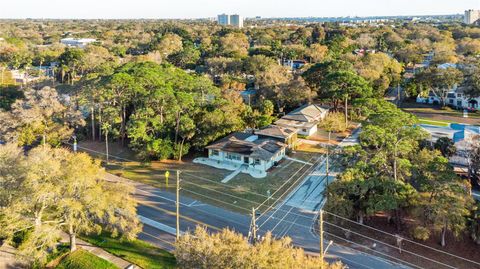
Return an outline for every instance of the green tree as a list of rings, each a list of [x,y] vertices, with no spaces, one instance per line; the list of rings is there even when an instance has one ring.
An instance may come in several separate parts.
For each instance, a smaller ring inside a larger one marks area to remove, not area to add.
[[[456,152],[456,149],[455,144],[453,140],[447,137],[441,137],[435,142],[434,147],[441,152],[444,157],[449,158],[453,156]]]
[[[456,175],[445,157],[441,156],[439,152],[432,152],[425,149],[418,153],[415,160],[414,175],[414,184],[418,185],[418,188],[421,193],[418,208],[418,213],[423,221],[424,226],[431,227],[435,230],[441,231],[441,238],[440,242],[442,246],[446,245],[445,238],[447,231],[452,231],[456,237],[466,228],[466,218],[470,213],[473,203],[472,197],[468,194],[469,184]]]
[[[20,253],[32,260],[43,263],[49,250],[55,249],[62,231],[70,235],[71,251],[75,250],[76,246],[75,238],[78,233],[86,233],[99,232],[104,230],[130,238],[134,238],[140,230],[139,222],[136,215],[136,203],[131,194],[131,188],[120,182],[114,183],[103,181],[103,171],[99,163],[84,153],[76,154],[63,149],[53,149],[49,147],[39,147],[34,149],[25,157],[20,149],[16,149],[11,145],[0,146],[0,168],[12,163],[19,168],[5,170],[0,181],[10,195],[7,199],[1,199],[3,204],[0,208],[0,230],[10,240],[19,232],[27,232],[26,236],[19,246]]]
[[[421,73],[417,75],[417,78],[420,82],[429,87],[428,89],[434,92],[441,100],[442,106],[446,106],[446,100],[448,92],[452,90],[454,86],[460,84],[463,80],[463,76],[462,72],[457,69],[452,67],[444,68],[438,68],[434,67],[428,69]]]
[[[176,244],[176,248],[174,253],[179,267],[184,269],[193,268],[216,268],[220,269],[235,268],[243,269],[250,268],[257,268],[261,269],[274,268],[302,268],[311,269],[315,268],[336,269],[340,269],[345,267],[340,263],[328,264],[317,257],[310,257],[305,254],[303,250],[293,247],[289,238],[275,239],[268,232],[263,239],[253,246],[248,244],[247,239],[240,234],[234,232],[226,229],[217,233],[209,234],[205,228],[197,227],[194,232],[183,235]]]
[[[159,42],[156,46],[155,49],[159,52],[162,59],[166,59],[169,56],[175,53],[182,51],[183,47],[182,38],[178,35],[174,33],[167,33],[163,36],[162,36]]]
[[[246,35],[242,33],[229,33],[219,39],[220,47],[220,54],[226,57],[243,58],[247,56],[248,54],[249,43]]]
[[[73,81],[78,74],[82,67],[83,59],[85,55],[83,50],[75,48],[66,48],[64,52],[58,57],[59,63],[59,67],[60,71],[59,74],[61,83],[65,83],[65,77],[68,82],[73,85]]]
[[[175,53],[168,56],[168,61],[175,65],[176,66],[185,69],[195,69],[196,66],[201,57],[201,52],[192,45],[188,45],[190,46],[186,46],[180,51]]]
[[[61,143],[61,141],[70,137],[76,127],[83,126],[85,123],[80,112],[74,109],[72,104],[67,102],[60,97],[55,89],[46,87],[39,90],[28,89],[24,93],[25,97],[16,101],[12,104],[10,112],[0,112],[0,137],[5,141],[14,141],[20,145],[32,145],[39,142],[46,144],[46,143],[57,146]]]
[[[319,97],[322,98],[327,94],[322,91],[321,84],[327,75],[336,71],[353,71],[353,66],[350,62],[339,60],[329,60],[319,63],[315,64],[305,71],[302,75],[306,82],[308,86],[318,92]]]
[[[339,102],[343,99],[344,100],[345,120],[348,127],[348,102],[356,98],[361,98],[370,97],[372,94],[372,89],[366,80],[354,73],[350,71],[335,71],[335,72],[328,74],[322,82],[322,91],[327,93],[328,98],[334,103],[334,107],[337,107]]]

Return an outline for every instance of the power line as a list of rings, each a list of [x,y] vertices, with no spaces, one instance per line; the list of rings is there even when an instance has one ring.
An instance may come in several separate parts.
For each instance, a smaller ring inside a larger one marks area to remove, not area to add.
[[[217,217],[221,217],[222,218],[222,216],[203,210],[198,207],[194,207],[183,204],[184,207],[188,207],[191,210],[199,211],[206,214]],[[175,201],[171,201],[170,199],[166,199],[165,197],[146,191],[138,189],[137,190],[144,192],[149,193],[166,200],[175,203]],[[239,222],[231,219],[228,219],[229,221],[241,226],[248,227],[248,225]],[[149,206],[148,204],[144,204],[145,206]],[[223,217],[225,220],[226,218]],[[185,190],[184,188],[183,190]]]
[[[451,268],[456,268],[449,265],[433,259],[427,257],[422,255],[417,254],[401,248],[392,245],[384,242],[365,235],[355,232],[337,225],[326,221],[322,222],[324,223],[332,226],[352,233],[368,239],[370,240],[398,250],[401,252],[404,252],[415,256],[438,264]]]
[[[191,184],[192,185],[215,192],[235,198],[241,200],[251,203],[255,206],[255,202],[241,197],[226,193],[222,192],[218,190],[213,189],[190,182],[186,181],[187,180],[182,180],[183,183]],[[295,213],[290,213],[292,214],[301,217],[305,218],[310,219],[310,217],[303,215],[302,215]],[[287,210],[281,209],[280,210],[280,211],[285,212],[287,212]],[[247,210],[247,208],[244,209]]]
[[[289,177],[289,179],[284,182],[275,192],[271,195],[272,197],[286,185],[297,173],[307,165],[307,163],[304,164],[304,165],[293,174]],[[259,207],[265,204],[268,200],[267,198],[266,200],[259,205]],[[315,169],[315,165],[312,165],[312,167],[307,169],[306,171],[308,171],[313,168],[314,169]],[[315,158],[312,156],[309,160],[309,161]],[[296,182],[295,180],[295,184],[298,180],[298,178]],[[301,174],[304,175],[305,173]],[[277,202],[279,198],[280,199],[279,197],[277,200]],[[280,198],[282,196],[281,194]],[[269,210],[269,208],[266,209]],[[294,185],[293,183],[292,186]],[[320,159],[321,161],[321,158]]]
[[[315,170],[316,168],[316,166],[312,166],[312,167],[303,172],[301,176],[299,176],[297,180],[293,182],[289,188],[281,195],[268,207],[267,208],[264,213],[262,213],[260,217],[264,215],[268,212],[268,210],[272,209],[275,204],[286,195],[290,193],[287,192],[294,187],[296,187],[296,183],[301,180],[305,178],[303,177],[308,173]],[[263,204],[266,202],[264,201],[262,204]]]
[[[253,205],[255,202],[245,199],[241,197],[226,193],[225,193],[196,184],[185,180],[182,181],[182,182],[194,185],[203,188],[223,194],[252,203]],[[233,188],[235,187],[228,185],[211,180],[191,174],[186,172],[182,172],[182,174],[187,174],[194,177],[214,183],[224,186],[227,186]],[[190,192],[201,196],[224,204],[230,205],[232,204],[228,203],[195,192],[189,191]],[[108,155],[111,157],[126,161],[133,162],[139,162],[137,161],[131,160],[113,155]],[[105,155],[105,153],[78,146],[78,148],[97,153]],[[311,219],[307,216],[302,215],[295,213],[289,213],[301,217]],[[241,207],[235,205],[231,205],[237,208],[249,211],[249,209]],[[250,193],[266,197],[268,198],[268,196],[253,192]],[[278,208],[277,211],[279,210],[283,212],[287,212],[288,211]],[[300,225],[300,224],[287,221],[284,222]],[[71,145],[73,145],[65,141],[64,143]],[[197,209],[195,209],[205,213],[207,212]],[[303,200],[304,203],[310,200]],[[303,167],[296,171],[300,171],[304,166]],[[302,225],[304,227],[310,228],[309,227]],[[315,157],[311,157],[310,160],[314,158]],[[304,172],[302,175],[306,174]],[[187,191],[189,190],[183,189]]]
[[[182,174],[185,174],[196,178],[204,181],[209,182],[216,184],[220,186],[223,186],[233,189],[237,188],[235,186],[219,182],[212,180],[199,176],[186,172],[182,171]],[[242,190],[242,192],[250,193],[256,195],[264,197],[268,199],[268,200],[273,199],[274,199],[271,194],[271,196],[264,195],[259,193],[246,190]],[[306,199],[301,201],[311,203],[318,203],[318,201]],[[238,196],[234,196],[240,199],[242,199],[242,198]],[[224,194],[223,191],[222,194]]]
[[[356,245],[368,250],[386,257],[388,257],[395,260],[401,262],[399,263],[404,263],[409,265],[415,268],[423,269],[423,268],[418,266],[411,263],[398,258],[384,253],[380,251],[374,250],[368,247],[358,243],[348,240],[338,236],[326,231],[323,232],[331,236],[344,241],[348,243]]]
[[[149,233],[142,231],[141,233],[153,238],[154,238],[168,244],[172,246],[175,246],[175,244],[166,240],[160,238],[156,236],[152,235]]]
[[[272,213],[270,215],[260,226],[260,227],[267,223],[268,220],[275,214],[279,211],[282,205],[276,207],[278,208]],[[273,204],[275,204],[283,195],[280,197],[268,208],[267,209],[268,211],[271,207],[272,209]],[[288,190],[283,194],[287,194],[290,189],[295,186],[295,184],[292,184]],[[325,178],[324,176],[321,180],[322,183]],[[260,217],[266,214],[267,211],[260,216]],[[301,179],[303,178],[299,178],[297,181]]]
[[[273,232],[276,228],[281,222],[292,223],[290,224],[308,228],[312,228],[298,223],[284,220],[288,214],[292,214],[298,216],[299,216],[311,219],[309,217],[293,213],[291,213],[292,207],[278,223],[274,227],[271,231]],[[222,203],[230,205],[243,210],[249,210],[239,206],[233,205],[217,199],[210,197],[204,195],[196,192],[185,189],[182,189],[193,194],[199,195],[206,198]],[[404,250],[404,252],[414,255],[445,266],[453,268],[453,267],[420,255]],[[351,232],[353,233],[393,248],[398,249],[389,244],[383,242],[372,238],[367,236],[365,236],[355,232]],[[282,187],[292,179],[299,171],[305,167],[304,165],[296,171],[282,186]],[[258,228],[260,229],[270,218],[274,218],[273,215],[280,210],[281,211],[286,212],[286,210],[281,210],[280,207]],[[226,194],[234,198],[236,198],[255,204],[255,202],[247,199],[232,195]],[[213,191],[219,192],[219,191],[207,188],[191,182],[185,181],[183,182],[190,184],[207,189]],[[189,173],[184,173],[193,176],[197,178],[201,178],[203,180],[207,180],[213,183],[221,185],[217,182],[200,177],[194,175]],[[139,162],[119,157],[114,155],[110,155],[110,156],[118,159],[123,160],[134,162]],[[294,185],[292,185],[289,189],[278,198],[277,198],[275,202],[279,201]],[[303,176],[308,172],[315,169],[317,167],[312,165],[312,168],[308,169],[301,175]],[[104,153],[88,149],[82,147],[78,147],[90,151],[97,153],[105,155]],[[146,233],[146,234],[166,243],[173,244],[169,242],[153,236]],[[258,193],[250,192],[250,193],[261,196],[269,198],[269,197]],[[323,222],[332,225],[341,229],[346,229],[331,223]],[[325,232],[335,237],[340,238],[340,237],[327,232]],[[379,252],[380,254],[399,260],[395,258]],[[199,209],[195,209],[205,213],[212,214]],[[296,183],[299,179],[303,179],[301,177],[294,182]],[[350,241],[351,243],[359,245],[359,244]],[[333,213],[328,212],[326,213],[334,215]],[[225,184],[220,184],[222,185],[231,187]],[[321,181],[325,180],[324,176]],[[278,189],[274,194],[278,192]],[[343,239],[347,242],[348,240]],[[452,255],[448,253],[444,252],[447,254]],[[307,200],[302,201],[306,202]],[[314,158],[312,157],[310,160]],[[371,250],[375,252],[377,251]],[[464,258],[458,257],[462,259]],[[464,259],[468,261],[470,260]]]
[[[236,187],[230,185],[219,182],[189,173],[189,172],[182,171],[182,174],[188,175],[196,178],[202,180],[216,184],[221,186],[225,186],[233,189]],[[109,154],[109,157],[112,157],[116,159],[130,162],[134,162],[141,163],[140,161],[123,158],[118,156]],[[243,191],[249,193],[259,196],[261,196],[267,198],[265,201],[267,201],[272,198],[273,194],[269,196],[265,195],[259,193],[246,190]],[[82,150],[89,151],[103,155],[107,155],[105,153],[87,148],[79,146],[77,147]],[[315,203],[318,201],[308,200],[303,200],[303,202],[311,203]],[[305,167],[306,163],[303,166],[296,171],[296,173]],[[288,182],[295,174],[291,176],[290,176],[288,180],[283,184],[288,183]],[[64,142],[64,144],[70,145],[74,145],[68,142]],[[309,159],[309,161],[316,157],[314,156]],[[241,198],[237,196],[237,198],[241,199]],[[162,169],[159,170],[163,171]],[[305,173],[301,174],[304,175]],[[281,188],[280,186],[279,191]]]
[[[226,186],[233,189],[236,186],[233,186],[219,182],[196,175],[193,174],[188,172],[182,171],[182,174],[188,175],[198,179],[213,183],[222,186]],[[115,155],[109,154],[109,157],[112,157],[116,159],[131,162],[141,163],[141,162],[137,160],[133,160],[121,157]],[[255,192],[245,190],[243,191],[254,195],[255,195],[267,198],[267,200],[272,198],[273,194],[269,196]],[[81,149],[103,155],[107,155],[105,153],[87,148],[79,146],[76,146],[80,149]],[[297,170],[298,171],[299,171],[304,168],[306,164],[305,163],[302,167]],[[73,144],[66,142],[63,143],[65,144],[73,146]],[[313,159],[314,157],[310,157],[309,161]],[[289,181],[293,176],[290,176],[288,180]],[[307,200],[303,201],[306,202],[310,202]]]
[[[404,249],[399,248],[384,242],[362,234],[352,231],[329,222],[323,221],[327,224],[343,230],[347,230],[362,237],[366,238],[373,241],[404,252],[423,259],[442,265],[450,268],[454,268],[454,267],[427,257],[414,253]],[[311,227],[303,225],[298,223],[285,220],[288,214],[290,214],[293,207],[278,221],[278,223],[270,230],[273,234],[274,231],[282,222],[291,223],[291,225],[294,225],[310,229]],[[209,197],[203,195],[196,192],[191,191],[184,189],[183,190],[215,200],[223,203],[228,204],[228,203]],[[236,207],[241,209],[248,210],[248,209],[233,205]],[[275,217],[271,217],[274,219],[279,219]],[[294,215],[298,215],[293,213],[292,213]],[[249,200],[243,199],[247,201]],[[259,228],[261,228],[262,224]],[[303,216],[299,215],[297,216]],[[326,212],[329,213],[331,212]]]
[[[292,206],[289,211],[284,215],[280,221],[278,221],[278,223],[270,230],[273,234],[273,232],[278,225],[286,218],[293,208]]]
[[[469,259],[465,258],[434,248],[414,241],[407,238],[402,238],[402,240],[412,243],[419,246],[424,247],[437,252],[448,255],[452,257],[456,258],[479,265],[480,265],[480,263]],[[397,237],[397,235],[392,234],[376,228],[363,224],[357,222],[349,219],[330,212],[324,210],[324,212],[331,215],[355,224],[374,230],[393,237]]]
[[[216,190],[207,188],[191,182],[185,180],[182,182],[198,186],[209,190],[218,192],[222,194],[225,194],[229,196],[255,204],[256,202],[242,198],[242,197],[237,196],[226,193],[220,192]],[[187,172],[182,172],[182,174],[185,174],[196,178],[223,186],[226,186],[231,188],[235,188],[236,187],[232,186],[201,177]],[[140,162],[120,157],[113,155],[108,155],[111,157],[121,160],[132,162]],[[99,154],[106,155],[105,153],[89,149],[84,147],[78,146],[79,149],[85,149],[83,150],[94,152]],[[255,195],[257,195],[262,196],[267,198],[267,200],[269,199],[273,199],[271,198],[272,194],[270,197],[265,195],[254,192],[248,191],[244,191]],[[299,215],[300,214],[291,213],[298,216],[308,218],[307,216]],[[315,202],[317,201],[306,200],[301,201],[304,202]],[[302,167],[297,170],[297,172],[301,170],[306,165],[305,163]],[[66,144],[71,145],[73,145],[67,142],[64,142]],[[310,160],[311,160],[316,157],[311,157]],[[280,211],[286,212],[286,210],[282,210]],[[292,177],[292,175],[289,179],[289,181]],[[207,197],[205,198],[209,198],[211,197]],[[304,175],[305,173],[301,174]],[[247,210],[249,209],[244,209]]]
[[[203,177],[199,176],[187,172],[183,172],[182,170],[182,174],[185,174],[193,177],[198,179],[213,183],[218,185],[225,186],[232,188],[236,188],[235,187],[230,185],[219,182],[214,181],[210,179],[207,179]],[[243,191],[246,192],[256,195],[264,197],[269,198],[269,196],[265,195],[259,193],[246,190]]]
[[[221,203],[226,204],[230,206],[236,207],[236,208],[249,211],[249,210],[243,207],[237,206],[238,205],[228,203],[211,197],[205,195],[200,193],[189,190],[184,188],[183,191],[186,191],[190,193],[204,197]]]

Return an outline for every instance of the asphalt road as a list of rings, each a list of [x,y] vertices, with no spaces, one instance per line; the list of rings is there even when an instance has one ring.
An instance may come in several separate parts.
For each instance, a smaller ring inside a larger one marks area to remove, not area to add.
[[[322,194],[326,184],[325,167],[325,158],[322,157],[313,165],[306,176],[296,179],[302,182],[298,186],[285,195],[277,205],[266,212],[259,212],[257,224],[259,237],[269,231],[276,237],[290,236],[294,244],[303,248],[308,252],[319,253],[319,236],[315,229],[318,217],[318,211],[324,202]],[[144,225],[143,232],[138,236],[142,239],[167,249],[173,250],[173,246],[176,223],[175,212],[175,194],[147,185],[130,181],[136,188],[135,196],[139,202],[137,212]],[[189,198],[187,194],[182,193],[180,201],[180,228],[182,232],[194,230],[197,225],[201,225],[212,231],[216,231],[226,228],[232,229],[245,235],[249,234],[251,220],[250,216],[230,211]],[[335,244],[340,238],[329,247],[326,256],[327,260],[332,261],[340,260],[350,268],[367,269],[402,268],[406,267],[360,251]],[[350,145],[355,143],[358,131],[342,143],[341,146]],[[108,174],[107,180],[124,180],[112,175]],[[329,177],[330,182],[334,177]],[[326,247],[329,242],[325,242]]]
[[[136,197],[139,201],[138,213],[144,224],[143,232],[138,236],[142,239],[167,249],[173,250],[174,235],[176,223],[175,214],[175,194],[142,184],[134,183],[136,188]],[[277,237],[288,236],[292,238],[295,245],[303,247],[307,252],[319,253],[319,237],[314,231],[315,220],[317,216],[315,212],[306,210],[283,203],[259,219],[259,236],[268,231],[272,231],[273,235]],[[215,231],[227,227],[248,236],[251,219],[250,216],[240,214],[200,202],[182,195],[180,202],[180,231],[186,231],[193,230],[198,225],[206,226],[208,230]],[[351,268],[363,269],[368,268],[403,268],[397,265],[377,257],[334,244],[328,250],[326,257],[329,261],[340,260]]]

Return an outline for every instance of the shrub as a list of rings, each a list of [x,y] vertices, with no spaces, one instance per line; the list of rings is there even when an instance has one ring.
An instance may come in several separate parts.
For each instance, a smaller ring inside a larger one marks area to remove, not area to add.
[[[424,227],[418,226],[419,227],[415,227],[412,232],[412,235],[415,239],[425,241],[430,237],[430,230]]]

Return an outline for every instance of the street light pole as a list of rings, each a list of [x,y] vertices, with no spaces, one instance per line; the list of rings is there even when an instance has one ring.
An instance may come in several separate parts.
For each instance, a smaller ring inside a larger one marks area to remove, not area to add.
[[[179,216],[180,214],[179,209],[179,204],[180,200],[179,196],[180,186],[180,180],[179,175],[180,173],[178,169],[176,172],[176,238],[177,242],[179,240],[180,232],[180,227]]]
[[[74,153],[77,153],[77,139],[76,135],[73,135],[72,137],[74,141],[73,145],[73,149]]]
[[[320,249],[320,256],[322,264],[322,268],[323,268],[324,252],[324,246],[323,229],[323,209],[320,209],[319,216],[319,225]]]
[[[330,240],[328,244],[323,253],[324,255],[325,256],[327,252],[329,247],[333,244],[333,240]]]
[[[329,131],[328,136],[327,152],[326,165],[326,186],[328,186],[329,182],[329,152],[331,136],[331,131]]]
[[[254,207],[252,207],[252,236],[253,238],[252,243],[255,244],[257,239],[257,235],[256,218],[256,211]]]

